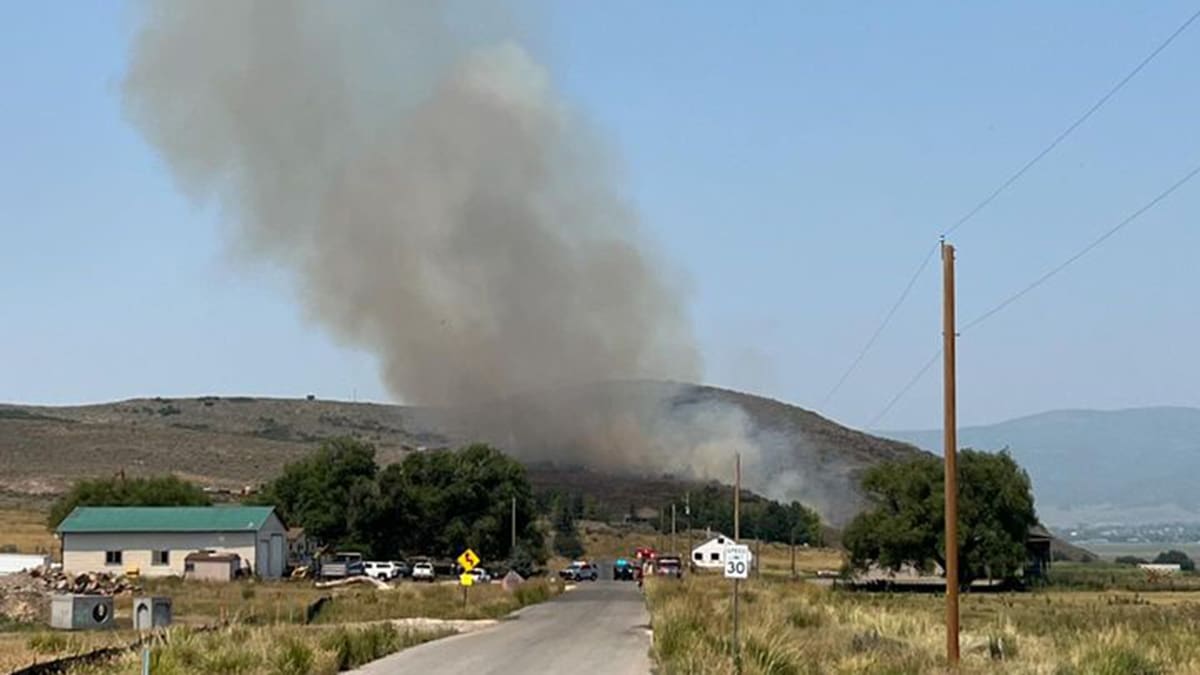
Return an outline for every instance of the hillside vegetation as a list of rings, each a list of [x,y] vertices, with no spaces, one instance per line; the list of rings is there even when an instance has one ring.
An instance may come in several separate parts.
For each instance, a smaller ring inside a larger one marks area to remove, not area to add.
[[[778,455],[771,461],[804,474],[810,489],[828,492],[816,506],[825,520],[844,523],[861,505],[856,476],[878,462],[917,454],[915,447],[847,429],[812,412],[769,399],[708,387],[651,382],[625,382],[596,385],[560,395],[514,397],[487,407],[437,408],[318,400],[238,397],[152,398],[82,406],[53,407],[0,405],[0,491],[25,495],[61,492],[74,479],[123,473],[130,475],[155,475],[170,472],[202,484],[235,490],[267,481],[327,439],[348,436],[371,442],[378,450],[377,459],[384,465],[399,461],[406,453],[425,448],[454,447],[485,440],[536,466],[530,477],[539,488],[560,480],[579,485],[581,468],[608,478],[586,483],[593,492],[608,486],[619,492],[616,503],[659,507],[665,494],[678,495],[682,477],[605,464],[606,453],[559,455],[545,449],[531,450],[541,439],[498,431],[517,421],[526,429],[571,423],[544,415],[550,400],[569,398],[581,410],[591,406],[608,414],[619,414],[648,397],[666,401],[673,410],[718,404],[742,412],[753,434],[770,440]]]

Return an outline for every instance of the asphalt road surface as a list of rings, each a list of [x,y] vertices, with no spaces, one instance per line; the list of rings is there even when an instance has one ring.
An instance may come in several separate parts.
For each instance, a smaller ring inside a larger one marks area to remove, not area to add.
[[[586,582],[548,602],[528,607],[493,627],[475,632],[445,638],[407,649],[367,665],[354,672],[364,675],[380,675],[397,673],[495,675],[538,673],[585,673],[601,675],[643,675],[650,672],[648,615],[642,594],[633,582]]]

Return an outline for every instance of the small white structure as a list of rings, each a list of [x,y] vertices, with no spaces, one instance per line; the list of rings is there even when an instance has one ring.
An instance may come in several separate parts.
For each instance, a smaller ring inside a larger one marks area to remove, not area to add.
[[[1154,574],[1159,574],[1168,575],[1181,573],[1181,564],[1141,563],[1137,565],[1141,569]]]
[[[56,529],[62,540],[63,570],[69,574],[92,572],[127,573],[135,570],[143,576],[184,576],[185,560],[191,553],[199,551],[235,554],[248,564],[252,573],[264,578],[278,578],[283,575],[287,559],[286,527],[271,507],[223,506],[196,507],[77,507]]]
[[[0,576],[17,573],[41,567],[48,566],[50,562],[49,556],[40,554],[1,553],[0,556]]]
[[[732,539],[718,533],[715,537],[693,548],[691,552],[691,562],[695,567],[719,569],[724,568],[724,550],[725,546],[738,543]]]

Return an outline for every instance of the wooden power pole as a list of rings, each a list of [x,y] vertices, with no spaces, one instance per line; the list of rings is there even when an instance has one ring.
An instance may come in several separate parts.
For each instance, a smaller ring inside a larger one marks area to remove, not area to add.
[[[678,555],[678,551],[676,543],[677,539],[676,538],[677,533],[676,524],[676,504],[672,501],[671,508],[671,549],[672,553]]]
[[[943,275],[944,440],[945,525],[946,633],[947,662],[952,669],[958,666],[960,654],[959,645],[959,606],[958,513],[956,399],[956,341],[954,257],[954,246],[942,242]]]
[[[515,495],[511,502],[511,539],[510,558],[515,551],[517,543],[517,527],[516,523],[517,515],[517,501]]]
[[[740,654],[739,629],[739,578],[734,577],[733,581],[734,585],[733,600],[733,641],[735,674],[740,675],[742,671]],[[734,542],[740,544],[740,483],[741,479],[740,460],[740,453],[735,453],[735,460],[734,523]]]

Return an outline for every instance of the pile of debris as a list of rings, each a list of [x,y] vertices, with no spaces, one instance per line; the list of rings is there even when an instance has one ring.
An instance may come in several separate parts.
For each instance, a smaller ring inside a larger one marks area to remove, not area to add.
[[[117,575],[101,572],[92,572],[70,575],[58,569],[44,568],[36,568],[28,572],[29,577],[37,581],[46,592],[97,595],[112,595],[130,591],[139,591],[140,587],[135,580],[123,575]]]
[[[0,616],[19,622],[47,621],[49,610],[49,596],[56,593],[110,595],[126,592],[137,592],[141,590],[136,581],[126,576],[103,573],[87,573],[75,575],[68,575],[57,569],[45,568],[36,568],[29,571],[0,576]]]

